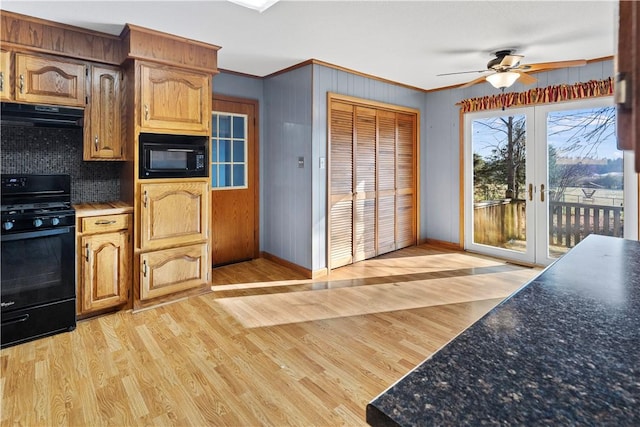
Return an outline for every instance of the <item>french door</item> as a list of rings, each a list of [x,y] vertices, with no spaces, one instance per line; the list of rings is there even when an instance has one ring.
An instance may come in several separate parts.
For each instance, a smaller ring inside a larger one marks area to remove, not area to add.
[[[624,154],[616,149],[615,130],[615,108],[609,98],[601,98],[586,101],[465,114],[465,249],[527,263],[546,265],[564,254],[589,234],[600,234],[621,237],[637,235],[637,230],[625,229],[624,224],[636,223],[637,181],[624,176]]]

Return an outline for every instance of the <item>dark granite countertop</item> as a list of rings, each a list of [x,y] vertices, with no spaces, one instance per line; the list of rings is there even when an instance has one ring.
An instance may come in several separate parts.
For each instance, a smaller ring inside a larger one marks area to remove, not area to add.
[[[640,426],[640,242],[594,235],[590,235],[562,258],[557,261],[367,405],[366,420],[372,426],[475,425],[601,425]]]

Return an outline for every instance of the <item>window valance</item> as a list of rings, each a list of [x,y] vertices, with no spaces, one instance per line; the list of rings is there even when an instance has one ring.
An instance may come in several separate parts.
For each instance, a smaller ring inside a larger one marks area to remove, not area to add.
[[[520,106],[549,103],[605,96],[613,95],[614,87],[613,78],[601,80],[593,80],[586,82],[582,82],[569,85],[565,84],[532,89],[525,92],[503,93],[495,95],[462,100],[459,104],[463,113]]]

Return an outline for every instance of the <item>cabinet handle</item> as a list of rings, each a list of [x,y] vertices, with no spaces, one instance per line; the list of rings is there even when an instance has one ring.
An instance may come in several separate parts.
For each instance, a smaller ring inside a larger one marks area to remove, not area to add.
[[[149,108],[148,104],[145,104],[144,106],[145,116],[145,120],[148,121],[149,119]]]
[[[1,72],[0,70],[0,92],[3,92],[4,90],[4,72]]]
[[[99,139],[97,135],[96,134],[94,141],[95,150],[98,151],[98,146],[99,148],[98,142],[99,144]]]
[[[147,273],[147,268],[146,261],[147,260],[143,261],[143,277],[145,277],[146,279]]]
[[[541,196],[540,195],[541,202],[544,202],[545,200],[544,191],[545,193],[545,188],[544,184],[541,184],[540,190]]]
[[[528,187],[529,199],[529,201],[532,201],[533,199],[533,184],[530,183]]]
[[[148,199],[147,195],[147,191],[145,189],[143,197],[143,204],[145,208],[147,207],[147,203]]]
[[[116,222],[116,220],[99,220],[95,222],[95,225],[106,225],[115,224]]]
[[[23,94],[24,92],[24,75],[20,74],[19,79],[19,90],[20,94]]]
[[[86,242],[85,253],[85,257],[87,262],[89,262],[90,247],[88,242],[87,244]]]

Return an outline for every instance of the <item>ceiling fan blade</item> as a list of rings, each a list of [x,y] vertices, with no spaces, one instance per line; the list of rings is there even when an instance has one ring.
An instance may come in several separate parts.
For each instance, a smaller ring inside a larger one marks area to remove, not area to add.
[[[517,66],[520,61],[524,56],[522,55],[506,55],[502,60],[499,65],[500,68],[509,68]]]
[[[514,71],[520,75],[518,79],[519,82],[526,85],[534,84],[537,80],[535,77],[531,76],[524,72],[519,70],[512,70]]]
[[[476,73],[480,73],[488,71],[490,71],[485,69],[485,70],[466,71],[461,72],[457,72],[447,73],[438,74],[435,76],[441,76],[454,75],[461,74]]]
[[[475,79],[460,86],[458,87],[461,88],[466,88],[486,81],[486,76],[482,76]]]
[[[518,69],[528,71],[526,72],[545,70],[583,66],[587,64],[587,60],[571,60],[569,61],[563,61],[551,62],[539,63],[523,65],[519,66]]]

